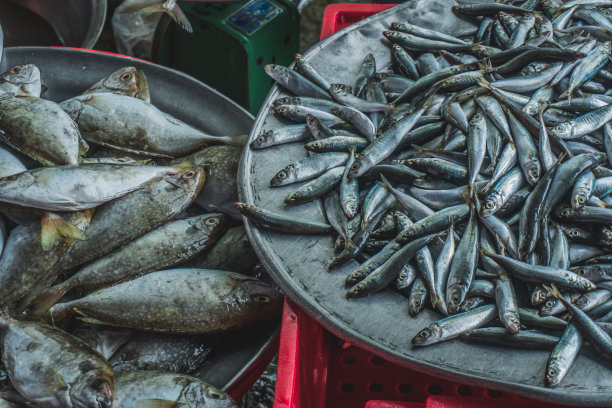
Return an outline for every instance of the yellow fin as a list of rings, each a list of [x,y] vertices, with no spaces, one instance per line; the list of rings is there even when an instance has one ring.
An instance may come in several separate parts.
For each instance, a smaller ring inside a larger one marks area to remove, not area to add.
[[[41,219],[41,243],[44,250],[50,250],[62,237],[66,237],[78,240],[87,240],[88,238],[85,233],[56,214],[48,212],[43,215]]]
[[[136,404],[138,408],[173,408],[185,405],[178,402],[168,400],[158,399],[147,399],[145,400],[138,400]]]

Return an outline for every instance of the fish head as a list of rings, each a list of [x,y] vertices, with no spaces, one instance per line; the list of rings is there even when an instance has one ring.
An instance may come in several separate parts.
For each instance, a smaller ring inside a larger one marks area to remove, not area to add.
[[[511,334],[515,334],[519,332],[520,328],[520,322],[517,313],[513,312],[507,312],[503,314],[503,318],[507,329]]]
[[[346,95],[351,92],[349,91],[350,87],[346,85],[342,84],[332,84],[329,90],[330,94],[342,95]]]
[[[289,165],[281,170],[274,176],[270,182],[271,186],[279,186],[291,183],[296,177],[296,173],[294,165]]]
[[[460,312],[466,312],[474,309],[484,304],[485,303],[485,299],[480,296],[476,296],[465,300],[460,306],[458,310]]]
[[[569,238],[573,240],[586,240],[590,239],[590,235],[585,231],[580,229],[580,228],[575,227],[570,229],[569,228],[566,232],[566,233]]]
[[[359,177],[372,167],[368,160],[368,157],[360,154],[361,155],[357,155],[348,172],[348,177],[351,179]]]
[[[235,285],[232,291],[232,295],[236,301],[243,305],[247,305],[249,312],[262,318],[272,317],[279,313],[282,307],[283,295],[274,287],[258,279],[238,274],[232,274],[231,278],[235,280]]]
[[[558,385],[560,381],[563,377],[559,375],[560,373],[560,368],[558,364],[559,360],[550,358],[548,364],[545,375],[545,381],[547,386],[552,387]]]
[[[111,408],[113,400],[113,373],[111,369],[105,367],[103,368],[95,368],[87,371],[77,378],[70,388],[70,398],[75,408]]]
[[[441,336],[441,330],[439,326],[435,323],[425,328],[418,332],[416,336],[412,340],[412,344],[415,346],[424,346],[436,343]]]
[[[38,82],[39,86],[41,81],[39,68],[33,64],[24,64],[22,65],[16,65],[12,67],[7,71],[0,76],[0,80],[14,84],[28,84]]]
[[[524,169],[527,174],[527,180],[532,186],[536,185],[540,177],[541,173],[541,168],[539,160],[535,159],[528,162],[524,165]]]
[[[273,102],[273,106],[289,105],[293,103],[291,103],[291,98],[289,97],[285,97],[277,99]]]
[[[185,402],[185,406],[192,408],[233,408],[236,406],[229,395],[215,387],[206,383],[199,381],[192,381],[184,388],[180,397],[179,400]]]
[[[494,191],[487,196],[485,201],[483,205],[481,206],[480,215],[484,217],[490,216],[498,210],[501,206],[503,202],[501,196]]]
[[[542,306],[539,311],[540,316],[551,316],[555,314],[555,311],[557,304],[559,301],[555,298],[551,296],[548,296],[548,297]]]
[[[283,67],[280,66],[275,64],[269,64],[264,67],[264,70],[268,76],[269,76],[278,82],[279,82],[283,83],[282,78],[287,75],[284,72]]]
[[[177,174],[167,175],[165,178],[166,181],[176,187],[193,193],[194,199],[202,188],[206,180],[206,175],[204,167],[195,167]]]
[[[612,239],[612,229],[608,226],[603,226],[601,230],[601,238],[605,241],[611,241]]]
[[[549,296],[549,293],[545,289],[540,287],[533,291],[532,295],[531,296],[531,302],[533,306],[539,306],[543,304]]]
[[[559,124],[551,129],[550,128],[550,133],[551,133],[558,137],[562,139],[568,139],[572,137],[574,129],[571,123],[565,122]]]
[[[572,208],[566,207],[567,208],[558,209],[555,213],[555,214],[559,219],[564,220],[576,215],[576,210],[575,212]]]
[[[448,287],[447,292],[447,300],[446,298],[448,312],[452,314],[457,313],[461,304],[463,303],[467,294],[470,285],[460,284],[453,284]]]
[[[114,72],[110,75],[100,81],[84,92],[84,94],[89,94],[99,92],[110,92],[138,98],[149,102],[150,100],[147,78],[142,71],[132,67],[124,67]]]
[[[251,142],[250,147],[253,149],[260,149],[271,146],[271,137],[273,132],[274,131],[270,130],[262,134],[256,138]]]

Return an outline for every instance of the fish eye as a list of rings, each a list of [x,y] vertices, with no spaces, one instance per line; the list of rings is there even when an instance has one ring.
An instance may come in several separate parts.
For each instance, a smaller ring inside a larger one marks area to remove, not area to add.
[[[406,279],[407,275],[407,274],[403,272],[399,274],[400,281],[401,280],[402,280]]]
[[[125,81],[130,80],[132,76],[128,73],[124,73],[121,77],[120,79],[123,81]]]
[[[455,305],[459,304],[460,300],[459,296],[455,294],[456,295],[451,296],[451,300]]]
[[[205,220],[205,224],[211,226],[216,225],[218,223],[218,219],[216,217],[212,217]]]
[[[574,237],[577,237],[581,234],[578,231],[574,230],[572,230],[570,234],[570,235]]]
[[[492,209],[494,206],[493,202],[489,201],[485,204],[485,207],[488,209]]]
[[[196,174],[197,173],[193,170],[190,170],[186,172],[180,177],[183,179],[189,179],[193,178]]]
[[[583,276],[586,275],[586,270],[584,268],[580,268],[577,270],[578,274]]]
[[[262,304],[268,303],[270,302],[270,298],[269,296],[261,295],[254,295],[253,297],[252,295],[252,300],[258,303],[264,303]]]
[[[120,158],[116,160],[118,161],[116,162],[123,163],[128,162],[129,159],[127,158]]]
[[[566,217],[570,216],[571,214],[570,210],[568,209],[566,209],[562,211],[562,215]]]
[[[285,171],[280,171],[277,175],[278,178],[283,179],[287,177],[287,175]]]
[[[557,373],[557,369],[554,367],[550,367],[548,371],[547,370],[547,375],[552,378],[556,377]]]
[[[418,336],[422,338],[427,338],[431,336],[431,332],[430,329],[426,328],[419,332]]]
[[[23,67],[21,66],[23,65],[16,65],[10,69],[10,73],[15,74],[16,74],[20,73]]]
[[[551,300],[547,301],[545,305],[546,307],[551,308],[555,305],[555,302]]]
[[[352,170],[356,170],[359,166],[360,165],[356,162],[355,162],[351,165],[350,169]]]
[[[211,388],[207,390],[207,394],[210,398],[215,399],[224,399],[225,397],[223,394],[216,390]]]
[[[539,292],[537,296],[539,298],[537,299],[545,300],[546,296],[547,298],[547,293],[542,291],[543,292]]]
[[[263,143],[265,141],[265,137],[263,136],[259,136],[257,139],[258,142]]]
[[[577,200],[580,204],[583,204],[585,202],[585,198],[583,196],[579,196],[578,195]]]

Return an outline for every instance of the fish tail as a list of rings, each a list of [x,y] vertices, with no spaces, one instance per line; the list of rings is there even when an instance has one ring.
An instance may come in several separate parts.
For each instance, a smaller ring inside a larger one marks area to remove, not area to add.
[[[391,192],[393,188],[388,179],[382,174],[380,174],[380,177],[382,186],[390,192]]]
[[[66,221],[60,216],[50,212],[46,212],[41,219],[41,242],[43,250],[50,250],[62,237],[71,238],[77,240],[87,240],[88,236],[82,231],[73,225]]]
[[[29,313],[29,316],[36,318],[44,317],[50,310],[65,294],[68,290],[68,287],[60,284],[49,288],[42,292],[38,297],[33,303],[34,305],[32,309]],[[53,317],[58,320],[63,320],[63,318],[58,318],[54,312]]]
[[[478,77],[477,78],[477,83],[482,87],[489,89],[489,90],[493,88],[492,87],[489,81],[487,81],[484,77],[480,76]]]
[[[344,250],[348,252],[355,249],[356,246],[351,239],[347,237],[345,241],[344,242]]]
[[[569,309],[570,309],[569,302],[565,299],[557,288],[554,284],[548,285],[543,285],[545,284],[541,285],[553,296],[559,300],[561,302]]]
[[[190,33],[192,33],[193,29],[189,21],[183,11],[179,7],[177,2],[174,2],[173,8],[167,8],[164,3],[157,5],[146,7],[138,11],[139,14],[144,15],[148,15],[156,13],[167,13],[181,28]]]

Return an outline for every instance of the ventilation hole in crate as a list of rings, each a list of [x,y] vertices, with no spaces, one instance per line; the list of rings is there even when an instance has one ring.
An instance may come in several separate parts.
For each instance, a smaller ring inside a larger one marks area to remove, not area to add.
[[[256,61],[257,66],[258,65],[261,65],[263,62],[263,57],[259,56]]]
[[[427,389],[428,393],[431,395],[438,395],[442,393],[442,387],[438,384],[437,384],[433,383],[435,384],[430,384]]]
[[[276,62],[276,57],[274,54],[271,58],[272,63],[275,64]]]
[[[343,364],[348,365],[353,365],[356,363],[356,359],[354,356],[348,355],[350,356],[343,356],[342,359]]]
[[[405,383],[403,383],[398,386],[398,391],[402,394],[409,394],[413,392],[414,388],[411,384]]]
[[[287,43],[288,45],[291,40],[291,36],[288,34],[283,37],[283,42],[286,46]]]
[[[470,387],[463,385],[462,385],[457,388],[457,393],[458,395],[466,397],[471,395],[472,394],[472,390]]]
[[[355,387],[353,384],[349,383],[342,383],[340,386],[340,390],[343,392],[348,392],[346,393],[353,392],[355,388]]]
[[[379,366],[384,364],[384,360],[382,358],[375,356],[371,358],[370,361],[372,365],[376,365]]]
[[[491,398],[499,398],[503,395],[502,394],[500,391],[488,389],[486,391],[486,395],[490,397]]]
[[[373,383],[369,385],[369,390],[374,393],[380,393],[384,390],[384,386],[382,384],[378,383]]]

